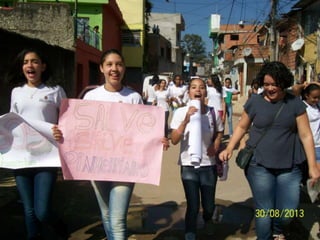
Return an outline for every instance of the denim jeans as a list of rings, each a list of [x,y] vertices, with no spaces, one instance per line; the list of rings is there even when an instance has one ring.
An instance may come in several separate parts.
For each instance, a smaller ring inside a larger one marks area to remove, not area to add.
[[[231,137],[233,134],[233,125],[232,121],[233,109],[232,103],[226,103],[226,108],[227,120],[228,124],[229,136]]]
[[[288,217],[285,211],[292,211],[296,210],[299,204],[300,192],[300,183],[302,175],[301,170],[297,165],[290,169],[268,169],[256,163],[255,157],[253,157],[246,172],[246,176],[252,191],[255,207],[256,234],[258,240],[271,240],[273,234],[282,234],[284,227],[288,225],[293,218]]]
[[[316,160],[319,165],[320,163],[320,147],[316,147],[315,150],[316,156]]]
[[[181,176],[186,198],[187,202],[187,206],[185,218],[185,233],[196,233],[197,225],[197,219],[199,211],[200,205],[200,197],[203,211],[203,220],[206,222],[211,221],[213,214],[215,206],[215,194],[217,178],[217,175],[215,166],[210,166],[195,168],[192,166],[181,166]]]
[[[127,214],[131,197],[134,187],[134,183],[115,182],[107,181],[91,181],[99,205],[103,224],[106,235],[108,240],[123,240],[127,239]]]
[[[34,238],[40,234],[41,230],[41,224],[45,223],[49,224],[53,223],[57,221],[57,217],[53,214],[52,209],[52,195],[57,176],[57,168],[26,168],[24,169],[18,169],[14,171],[14,174],[18,191],[20,195],[23,205],[24,209],[25,221],[28,239]]]

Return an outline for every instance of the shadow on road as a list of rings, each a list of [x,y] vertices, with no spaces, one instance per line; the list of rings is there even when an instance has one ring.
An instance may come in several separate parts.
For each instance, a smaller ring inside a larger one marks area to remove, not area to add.
[[[63,181],[60,175],[57,183],[54,195],[54,206],[60,216],[68,225],[70,232],[70,236],[69,240],[100,240],[105,239],[105,236],[101,221],[98,205],[93,190],[89,181]],[[186,203],[178,204],[173,201],[167,201],[157,205],[149,205],[137,204],[130,206],[128,217],[129,240],[178,240],[183,239],[184,231],[184,218]],[[199,217],[198,226],[199,240],[206,240],[245,239],[255,239],[254,213],[252,197],[242,202],[237,202],[225,201],[221,199],[216,200],[218,210],[218,215],[215,224],[215,231],[214,238],[211,236],[207,236],[203,229],[203,223],[201,217]],[[0,239],[20,240],[25,239],[25,234],[23,213],[23,209],[16,190],[11,171],[0,169]],[[320,208],[315,204],[311,204],[307,195],[302,191],[300,207],[305,212],[305,217],[295,219],[289,227],[290,237],[291,240],[311,239],[310,234],[311,230],[319,219],[320,213]],[[142,202],[135,196],[133,196],[135,204]],[[47,239],[58,240],[49,235]]]

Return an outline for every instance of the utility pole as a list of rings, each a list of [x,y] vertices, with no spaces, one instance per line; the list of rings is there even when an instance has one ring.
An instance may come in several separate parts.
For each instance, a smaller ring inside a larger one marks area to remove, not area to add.
[[[276,20],[277,10],[278,0],[271,0],[271,6],[270,19],[271,23],[270,32],[270,61],[276,61],[278,60],[277,41],[277,35],[276,24]]]

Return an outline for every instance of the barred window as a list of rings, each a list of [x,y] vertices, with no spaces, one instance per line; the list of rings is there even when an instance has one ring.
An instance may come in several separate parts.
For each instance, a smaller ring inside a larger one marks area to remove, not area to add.
[[[128,46],[141,46],[141,30],[132,30],[124,29],[126,30],[122,30],[122,44]]]

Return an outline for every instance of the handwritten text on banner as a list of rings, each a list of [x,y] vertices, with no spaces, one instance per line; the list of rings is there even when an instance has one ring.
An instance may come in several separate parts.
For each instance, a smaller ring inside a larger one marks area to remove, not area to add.
[[[104,102],[100,101],[69,99],[64,99],[61,106],[61,111],[59,121],[59,128],[62,130],[64,138],[59,147],[62,164],[63,173],[65,179],[97,180],[105,180],[146,183],[158,185],[160,181],[162,154],[163,148],[161,141],[164,131],[164,111],[159,107],[134,104]]]

